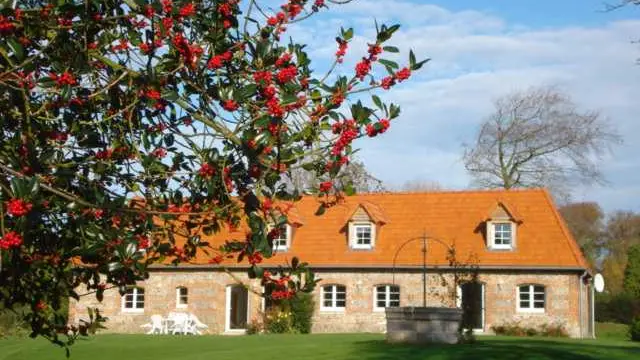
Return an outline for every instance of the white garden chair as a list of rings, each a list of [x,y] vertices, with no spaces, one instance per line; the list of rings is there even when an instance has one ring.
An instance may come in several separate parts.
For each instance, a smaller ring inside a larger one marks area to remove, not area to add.
[[[168,329],[171,334],[196,334],[196,329],[195,324],[190,318],[190,314],[182,313],[173,313],[173,312],[169,314],[168,320],[172,323]]]
[[[141,327],[145,328],[149,328],[149,330],[145,333],[148,334],[163,334],[164,332],[164,324],[163,317],[160,315],[155,314],[150,317],[151,322],[146,324],[141,325]]]
[[[193,314],[189,314],[189,320],[192,322],[195,329],[195,333],[198,335],[200,335],[203,333],[199,330],[202,329],[208,329],[208,325],[207,325],[203,323]]]

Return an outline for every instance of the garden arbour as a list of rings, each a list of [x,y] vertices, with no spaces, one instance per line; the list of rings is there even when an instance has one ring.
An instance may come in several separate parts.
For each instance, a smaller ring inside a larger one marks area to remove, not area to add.
[[[352,190],[349,184],[335,185],[342,180],[340,170],[353,153],[353,141],[385,132],[400,109],[372,94],[370,106],[357,101],[345,106],[351,96],[393,87],[424,65],[410,52],[406,67],[380,57],[399,50],[387,43],[399,26],[377,26],[377,34],[350,76],[332,76],[332,71],[342,63],[354,31],[342,28],[337,39],[337,52],[328,72],[315,77],[303,44],[280,41],[289,26],[341,1],[287,0],[278,11],[267,10],[257,1],[85,0],[31,0],[5,4],[0,13],[0,126],[1,249],[0,296],[4,309],[27,305],[25,317],[34,332],[62,345],[72,343],[78,334],[95,330],[99,321],[70,328],[57,310],[68,296],[95,295],[100,300],[105,289],[114,286],[125,292],[126,286],[146,278],[149,264],[188,262],[199,250],[209,253],[214,264],[230,258],[251,263],[249,275],[277,284],[280,295],[311,291],[316,282],[306,264],[297,260],[268,277],[260,266],[261,258],[271,256],[275,228],[286,221],[287,209],[300,196],[297,190],[287,188],[282,181],[293,167],[303,167],[324,179],[317,191],[321,204],[319,214]],[[238,227],[246,221],[247,236],[243,239],[231,239],[221,248],[213,248],[199,237],[226,227]],[[384,77],[374,76],[375,66],[386,72]],[[70,336],[63,342],[59,332]]]

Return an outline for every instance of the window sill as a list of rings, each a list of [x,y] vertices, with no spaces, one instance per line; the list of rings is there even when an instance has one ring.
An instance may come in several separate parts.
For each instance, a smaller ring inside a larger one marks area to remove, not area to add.
[[[544,314],[546,313],[544,309],[537,310],[535,309],[517,309],[517,313],[522,314]]]
[[[122,308],[121,311],[123,313],[142,314],[144,313],[144,309],[136,309]]]
[[[184,309],[188,308],[188,305],[176,305],[176,309]]]
[[[343,313],[345,312],[345,308],[320,308],[320,312],[331,313]]]

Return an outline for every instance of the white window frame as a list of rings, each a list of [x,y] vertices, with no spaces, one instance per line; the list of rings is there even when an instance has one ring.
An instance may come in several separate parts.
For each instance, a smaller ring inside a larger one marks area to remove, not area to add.
[[[398,308],[400,305],[400,287],[397,285],[383,284],[379,284],[374,286],[373,297],[373,306],[374,311],[378,312],[385,311],[386,307],[390,307],[391,299],[391,295],[392,293],[391,288],[393,287],[397,288],[398,298]],[[380,287],[384,287],[385,300],[385,306],[380,308],[378,305],[378,293],[379,295],[378,288]]]
[[[127,292],[121,298],[121,311],[129,313],[140,313],[144,312],[145,298],[145,292],[143,287],[131,287],[127,288]],[[129,291],[132,291],[132,302],[133,308],[126,308],[126,298]],[[139,300],[137,299],[142,295],[142,307],[138,307]],[[142,294],[140,294],[139,290],[142,290]]]
[[[375,248],[376,231],[376,227],[374,223],[370,222],[352,222],[349,226],[350,247],[354,249],[364,249],[369,250]],[[370,244],[358,244],[357,231],[361,228],[369,228],[370,232]]]
[[[345,285],[335,284],[331,284],[329,285],[325,285],[321,287],[320,300],[320,310],[323,311],[340,312],[344,312],[346,308],[347,300],[347,291]],[[338,306],[338,301],[337,297],[338,291],[338,287],[344,288],[344,306]],[[325,294],[329,293],[331,294],[331,306],[325,306]]]
[[[545,313],[547,305],[547,287],[543,285],[539,284],[522,284],[517,286],[517,299],[516,297],[517,310],[518,312],[529,313]],[[534,297],[536,293],[534,289],[536,287],[542,287],[544,296],[543,305],[545,305],[541,308],[535,308],[534,305],[535,302]],[[521,287],[526,287],[529,289],[527,291],[529,296],[528,302],[528,307],[521,307]]]
[[[516,228],[515,224],[511,221],[491,221],[486,223],[488,228],[487,230],[489,246],[490,249],[505,250],[511,250],[515,248],[516,236]],[[511,231],[511,240],[510,244],[496,244],[496,235],[495,226],[500,224],[506,224],[510,225]]]
[[[282,234],[278,235],[281,237],[274,239],[273,240],[273,251],[276,252],[285,252],[289,250],[291,243],[291,236],[292,230],[290,225],[286,223],[284,225],[285,231],[284,238],[281,238]],[[277,241],[285,240],[285,244],[283,245],[282,246],[279,242],[278,244]]]
[[[188,306],[188,288],[183,286],[181,286],[176,288],[176,308],[187,308]],[[187,292],[183,295],[181,294],[181,290],[184,290],[183,289]],[[183,303],[182,299],[183,300],[185,301]]]

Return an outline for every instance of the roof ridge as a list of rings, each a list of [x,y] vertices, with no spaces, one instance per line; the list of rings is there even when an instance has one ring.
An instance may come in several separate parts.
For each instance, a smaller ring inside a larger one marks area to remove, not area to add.
[[[446,194],[458,194],[462,193],[471,194],[504,193],[510,193],[545,192],[544,188],[537,187],[535,188],[495,189],[458,189],[438,190],[416,191],[393,191],[371,192],[359,192],[353,195],[347,196],[347,198],[361,196],[377,196],[400,195],[409,195]],[[314,195],[304,195],[303,198],[312,197],[318,197]]]

